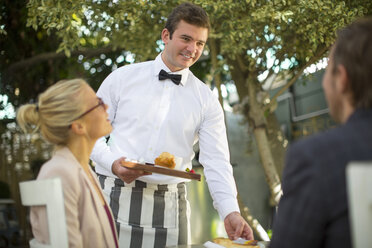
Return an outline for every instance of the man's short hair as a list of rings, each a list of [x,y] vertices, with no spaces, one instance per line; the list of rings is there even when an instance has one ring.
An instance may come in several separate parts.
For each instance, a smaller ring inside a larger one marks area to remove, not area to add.
[[[372,17],[366,17],[358,20],[339,31],[336,42],[334,46],[333,59],[334,63],[333,72],[337,72],[337,66],[341,64],[345,67],[350,84],[350,88],[353,96],[352,101],[353,106],[357,108],[372,108]]]
[[[207,28],[209,32],[210,26],[209,18],[208,16],[204,9],[194,4],[186,2],[181,4],[174,8],[168,17],[165,27],[169,32],[170,34],[170,39],[172,39],[172,36],[174,32],[177,27],[178,23],[182,20],[189,24],[194,25],[200,27]]]

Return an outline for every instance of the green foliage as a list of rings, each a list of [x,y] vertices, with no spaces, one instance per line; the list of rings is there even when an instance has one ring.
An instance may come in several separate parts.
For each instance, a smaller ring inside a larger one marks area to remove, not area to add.
[[[61,0],[47,1],[41,1],[34,0],[29,2],[27,6],[29,11],[28,26],[45,29],[49,33],[58,29],[57,35],[62,41],[59,47],[58,51],[63,51],[68,55],[73,50],[89,46],[98,47],[110,44],[115,49],[124,49],[131,52],[136,55],[136,61],[142,61],[152,58],[158,52],[156,49],[156,42],[160,37],[160,33],[164,26],[165,17],[168,13],[170,8],[176,5],[177,1],[140,1],[136,0],[118,1],[114,2],[110,1],[65,1]]]
[[[349,23],[357,17],[371,13],[371,3],[367,1],[337,1],[329,0],[321,1],[317,0],[281,1],[276,0],[270,1],[235,1],[195,0],[194,2],[204,8],[209,14],[213,28],[211,36],[219,41],[221,54],[232,59],[245,54],[244,59],[249,69],[262,71],[268,67],[266,53],[270,48],[278,60],[276,68],[285,60],[293,57],[300,62],[310,60],[319,46],[329,46],[333,43],[335,36],[335,31]],[[160,40],[160,34],[169,11],[181,1],[171,0],[158,0],[94,1],[86,1],[82,0],[70,1],[57,0],[51,1],[44,1],[32,0],[27,4],[29,17],[28,24],[36,29],[40,27],[50,33],[54,31],[61,40],[58,51],[64,51],[68,56],[72,50],[90,45],[94,47],[109,45],[129,51],[136,55],[136,61],[142,61],[152,58],[159,51],[156,41]],[[246,53],[250,50],[254,55]]]
[[[8,95],[9,101],[16,105],[21,101],[24,101],[18,93],[20,88],[24,92],[35,92],[34,89],[39,90],[45,87],[50,79],[43,77],[43,80],[39,80],[41,75],[45,75],[51,69],[44,65],[39,65],[34,67],[33,70],[29,70],[25,72],[23,70],[8,72],[6,71],[12,63],[23,60],[25,58],[33,56],[44,51],[54,51],[57,49],[60,42],[53,37],[47,37],[47,36],[44,30],[37,31],[25,28],[25,24],[27,20],[27,10],[24,6],[26,1],[17,0],[12,1],[5,1],[1,8],[1,19],[4,30],[7,34],[4,36],[0,36],[0,68],[1,76],[0,93]],[[32,93],[26,97],[31,98],[37,97]],[[29,82],[38,82],[38,84],[34,84]]]
[[[83,56],[75,52],[75,56],[70,58],[66,58],[56,53],[63,39],[57,36],[58,31],[54,29],[47,30],[40,27],[36,30],[26,26],[29,12],[26,7],[26,0],[13,0],[4,2],[0,9],[1,22],[7,35],[0,36],[0,94],[4,94],[8,96],[11,103],[16,107],[26,102],[32,102],[36,100],[39,93],[45,90],[47,87],[61,79],[77,77],[85,78],[92,85],[94,89],[98,89],[103,80],[112,70],[129,62],[127,60],[126,52],[119,50],[115,51],[109,50],[103,54],[97,54],[92,57],[87,53]],[[83,49],[95,51],[99,46],[97,45],[87,44]],[[34,60],[28,62],[29,59]]]
[[[367,1],[351,1],[347,4],[343,1],[320,1],[316,0],[288,1],[233,1],[227,2],[223,1],[202,0],[197,1],[210,12],[213,29],[212,37],[219,39],[221,46],[221,52],[225,57],[229,57],[233,60],[240,55],[248,70],[260,73],[269,67],[266,52],[270,49],[277,59],[272,69],[280,66],[283,61],[293,58],[298,62],[292,66],[298,66],[309,60],[321,46],[329,47],[334,42],[336,30],[351,22],[356,18],[371,13],[371,4]]]

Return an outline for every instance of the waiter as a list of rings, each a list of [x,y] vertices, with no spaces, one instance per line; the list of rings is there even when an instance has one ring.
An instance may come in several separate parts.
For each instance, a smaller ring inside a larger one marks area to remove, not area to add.
[[[189,69],[200,57],[207,41],[210,26],[208,16],[202,8],[190,3],[184,3],[173,9],[161,34],[165,49],[152,61],[123,66],[113,72],[104,80],[97,93],[109,107],[108,112],[113,129],[108,142],[103,138],[96,143],[91,158],[96,164],[96,170],[103,190],[110,203],[118,231],[120,247],[159,247],[190,243],[190,208],[186,196],[186,179],[156,174],[149,175],[142,171],[129,169],[121,166],[121,162],[126,158],[151,162],[163,152],[168,152],[183,160],[180,170],[192,169],[191,162],[194,156],[193,145],[199,141],[200,153],[199,160],[204,168],[204,172],[215,207],[224,223],[226,231],[230,239],[242,238],[253,239],[252,230],[240,214],[236,197],[237,193],[229,158],[229,151],[222,108],[217,99],[206,85],[193,75]]]

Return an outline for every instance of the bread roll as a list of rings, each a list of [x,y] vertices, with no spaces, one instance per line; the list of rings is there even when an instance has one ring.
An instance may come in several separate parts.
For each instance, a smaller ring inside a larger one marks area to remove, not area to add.
[[[163,166],[172,169],[174,169],[176,165],[175,158],[175,156],[167,152],[162,152],[155,160],[155,165]]]
[[[231,240],[227,238],[218,237],[218,238],[213,239],[213,242],[220,245],[225,247],[228,248],[245,248],[243,247],[250,248],[259,248],[259,246],[257,246],[257,242],[256,240],[252,240],[248,241],[248,244],[237,244],[235,243]]]

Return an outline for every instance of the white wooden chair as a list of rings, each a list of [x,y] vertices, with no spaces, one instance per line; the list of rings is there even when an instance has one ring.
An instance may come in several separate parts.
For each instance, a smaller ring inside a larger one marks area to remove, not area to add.
[[[26,206],[36,206],[45,205],[47,213],[49,235],[50,241],[50,245],[42,244],[33,239],[29,242],[31,248],[35,247],[42,248],[46,247],[61,248],[68,248],[68,241],[66,221],[62,186],[60,178],[54,178],[52,179],[36,180],[21,182],[19,184],[22,204]]]
[[[371,233],[372,227],[372,161],[367,162],[352,162],[348,164],[346,171],[347,188],[351,229],[351,235],[353,246],[355,248],[371,247],[372,241],[372,237]]]

